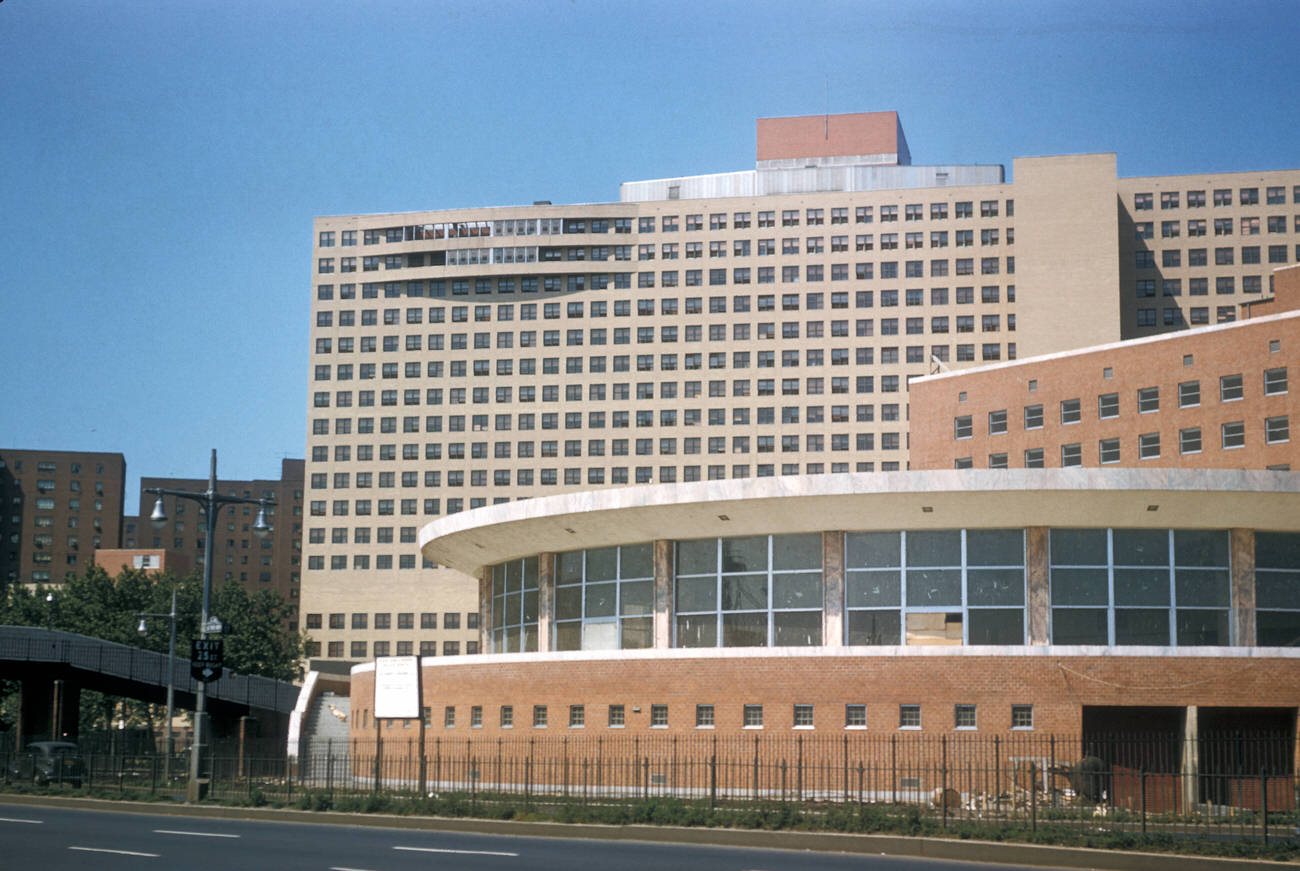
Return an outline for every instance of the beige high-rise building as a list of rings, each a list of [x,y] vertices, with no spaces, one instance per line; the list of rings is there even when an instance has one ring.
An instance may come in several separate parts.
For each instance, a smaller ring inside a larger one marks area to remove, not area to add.
[[[908,465],[908,381],[914,376],[1232,319],[1241,301],[1268,295],[1268,274],[1278,263],[1294,263],[1300,243],[1300,171],[1119,179],[1113,153],[1015,159],[1010,182],[1001,166],[915,166],[895,112],[760,120],[755,170],[624,183],[618,202],[324,217],[315,220],[302,615],[315,644],[313,666],[329,668],[388,654],[445,655],[480,651],[476,580],[421,560],[416,529],[441,515],[561,492],[641,484],[900,470]]]

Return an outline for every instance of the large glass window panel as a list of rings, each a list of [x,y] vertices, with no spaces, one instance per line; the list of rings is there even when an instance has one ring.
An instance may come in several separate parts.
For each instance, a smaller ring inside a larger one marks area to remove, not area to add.
[[[906,545],[907,561],[908,566],[957,566],[961,564],[961,534],[959,530],[940,530],[908,532]]]
[[[560,623],[555,627],[556,637],[556,649],[560,651],[582,650],[582,624],[578,622]]]
[[[1024,641],[1024,608],[1005,609],[1001,608],[975,608],[968,611],[968,624],[967,629],[968,643],[972,645],[1022,645]]]
[[[859,532],[846,534],[846,568],[884,568],[901,566],[900,534],[896,532]]]
[[[621,615],[648,615],[653,614],[654,601],[654,586],[653,581],[636,581],[621,583],[620,611]]]
[[[1105,566],[1108,562],[1107,531],[1103,529],[1051,529],[1050,534],[1050,558],[1052,566]]]
[[[1153,569],[1127,569],[1115,568],[1114,573],[1114,602],[1115,606],[1168,605],[1170,600],[1169,573],[1167,568]]]
[[[820,533],[772,536],[772,566],[774,570],[818,569],[822,567],[822,537]]]
[[[1229,563],[1229,537],[1226,530],[1183,530],[1174,532],[1175,564],[1179,566],[1196,567],[1227,567]]]
[[[811,608],[822,609],[822,577],[820,573],[809,572],[796,574],[774,574],[772,581],[772,608],[777,609],[806,609]]]
[[[1180,568],[1175,570],[1175,591],[1178,607],[1228,607],[1230,603],[1230,579],[1228,570],[1196,569],[1186,569]]]
[[[1023,605],[1025,596],[1025,577],[1023,569],[968,569],[967,578],[967,605],[974,606],[1005,605]]]
[[[717,580],[715,575],[701,578],[679,578],[676,583],[676,611],[682,613],[706,611],[717,611]]]
[[[620,577],[624,579],[643,578],[653,578],[653,545],[649,543],[625,546],[620,548]]]
[[[724,647],[750,647],[767,645],[767,612],[750,613],[725,613],[722,617]]]
[[[1255,560],[1257,568],[1300,570],[1300,534],[1259,531],[1255,535]]]
[[[1169,645],[1169,614],[1167,609],[1116,608],[1115,613],[1115,645],[1148,645],[1165,646]]]
[[[768,567],[768,540],[766,536],[755,536],[751,537],[722,539],[722,569],[723,573],[765,571]]]
[[[1108,645],[1108,633],[1107,610],[1103,608],[1052,608],[1052,643],[1056,645]]]
[[[1257,611],[1256,641],[1259,646],[1300,646],[1300,611]]]
[[[617,621],[594,622],[586,621],[582,625],[582,645],[584,650],[606,650],[617,649],[620,641],[620,628]]]
[[[848,613],[848,644],[858,646],[899,645],[901,639],[899,610],[858,610]]]
[[[722,611],[736,611],[762,609],[767,609],[767,575],[746,575],[726,576],[722,577]]]
[[[846,588],[846,603],[849,608],[895,606],[901,605],[901,573],[897,571],[847,571],[845,580]]]
[[[961,605],[961,571],[957,569],[922,569],[918,570],[909,568],[906,573],[907,603],[909,607],[940,607]],[[911,548],[909,544],[909,558],[911,553]]]
[[[1051,568],[1051,601],[1054,606],[1083,605],[1098,605],[1105,606],[1109,604],[1108,574],[1106,569],[1063,569]]]
[[[637,617],[621,620],[621,649],[644,649],[653,647],[653,617]]]
[[[1229,611],[1225,610],[1195,608],[1191,609],[1179,608],[1176,613],[1176,643],[1180,646],[1224,646],[1229,644]]]
[[[677,560],[677,572],[678,576],[708,573],[716,573],[718,568],[717,557],[718,539],[700,539],[680,541],[676,542]]]
[[[567,587],[558,587],[555,591],[555,620],[577,620],[582,618],[582,590],[580,586],[569,586]]]
[[[967,530],[967,555],[966,562],[968,566],[1024,566],[1024,535],[1021,529],[1011,530]]]
[[[1267,571],[1256,573],[1256,607],[1260,609],[1300,609],[1300,572]]]
[[[583,579],[583,562],[584,552],[580,550],[556,554],[555,576],[557,585],[581,584]]]
[[[679,615],[677,619],[677,646],[686,648],[707,647],[717,647],[717,616],[713,613],[696,615]]]
[[[592,583],[588,582],[585,586],[585,618],[589,619],[594,618],[615,616],[616,610],[617,583]]]
[[[822,642],[822,613],[818,611],[797,611],[795,612],[779,612],[773,614],[773,646],[820,646]]]
[[[614,580],[618,575],[618,548],[613,547],[609,548],[594,549],[586,551],[586,580],[589,584],[595,581],[607,581]]]
[[[1134,530],[1114,529],[1112,542],[1114,564],[1118,566],[1167,566],[1169,562],[1168,534],[1166,530]]]

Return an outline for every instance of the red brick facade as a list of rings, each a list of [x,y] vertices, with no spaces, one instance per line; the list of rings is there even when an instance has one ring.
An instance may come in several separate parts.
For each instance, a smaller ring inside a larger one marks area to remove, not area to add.
[[[1286,313],[1252,320],[918,380],[911,383],[911,469],[998,468],[1033,468],[1038,450],[1042,467],[1105,465],[1235,469],[1300,468],[1299,439],[1289,435],[1297,420],[1297,392],[1288,390],[1289,363],[1300,346],[1300,315]],[[1190,450],[1192,433],[1199,430],[1199,450]],[[1003,414],[1001,433],[992,415]],[[1108,396],[1115,396],[1111,410],[1106,410]]]
[[[645,658],[614,654],[588,659],[509,655],[462,664],[427,664],[423,670],[423,704],[431,710],[429,738],[583,734],[593,736],[638,733],[697,734],[696,705],[714,705],[715,731],[721,735],[742,733],[743,706],[762,704],[764,733],[790,734],[795,705],[813,705],[814,734],[839,734],[845,730],[845,705],[866,704],[867,732],[888,733],[900,730],[900,705],[920,705],[921,724],[920,733],[937,735],[954,732],[954,705],[976,705],[977,731],[984,735],[1011,734],[1011,706],[1031,705],[1035,733],[1079,735],[1084,706],[1293,707],[1300,696],[1300,672],[1295,659],[1233,656],[943,655],[869,656],[819,653],[815,655],[685,656]],[[356,739],[373,737],[373,669],[353,672],[351,728]],[[609,705],[623,705],[627,724],[620,730],[607,726]],[[667,728],[650,727],[653,705],[668,705]],[[585,725],[577,730],[568,726],[571,705],[583,705]],[[547,706],[547,727],[532,727],[535,705]],[[500,729],[502,705],[513,707],[514,728]],[[482,728],[470,727],[473,706],[482,706]],[[455,707],[455,728],[444,727],[446,707]]]

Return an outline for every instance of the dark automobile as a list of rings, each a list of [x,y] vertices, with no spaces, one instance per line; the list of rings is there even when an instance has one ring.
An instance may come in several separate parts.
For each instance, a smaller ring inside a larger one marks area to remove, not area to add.
[[[9,763],[8,775],[11,780],[40,784],[57,783],[81,784],[85,772],[85,767],[76,743],[53,741],[32,742]]]

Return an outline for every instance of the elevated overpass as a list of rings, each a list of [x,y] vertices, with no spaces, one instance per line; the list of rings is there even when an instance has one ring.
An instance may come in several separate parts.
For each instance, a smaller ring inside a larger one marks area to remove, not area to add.
[[[68,632],[23,626],[0,626],[0,677],[21,682],[21,711],[18,725],[17,746],[46,737],[77,740],[80,690],[87,689],[158,704],[166,703],[168,655]],[[215,738],[233,734],[242,717],[256,718],[265,737],[286,735],[289,715],[298,699],[298,685],[258,676],[234,675],[228,669],[222,679],[207,684],[207,709]],[[189,658],[175,657],[173,679],[176,709],[194,710],[197,682],[191,677]]]

